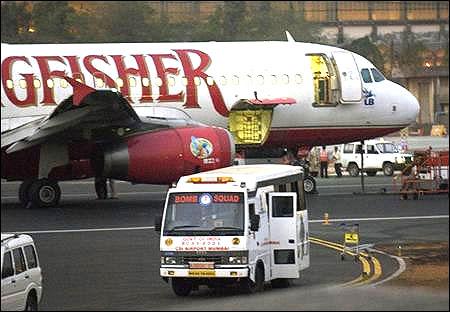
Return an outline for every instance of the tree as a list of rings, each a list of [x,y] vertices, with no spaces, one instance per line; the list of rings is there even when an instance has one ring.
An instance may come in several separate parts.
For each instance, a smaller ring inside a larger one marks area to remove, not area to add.
[[[31,24],[31,15],[25,6],[28,5],[24,2],[8,1],[1,1],[1,42],[10,43],[18,43],[25,39],[28,34],[28,29]]]
[[[73,30],[76,23],[76,14],[73,8],[70,6],[68,1],[60,1],[56,2],[50,1],[38,1],[33,4],[32,15],[33,23],[36,31],[33,35],[33,42],[46,43],[64,43],[71,42],[75,37]]]
[[[151,41],[151,40],[159,30],[154,22],[154,11],[150,6],[148,2],[138,1],[110,1],[112,2],[107,2],[102,11],[102,18],[98,25],[101,31],[107,38],[105,38],[107,42],[142,42]]]
[[[353,41],[348,45],[344,47],[346,49],[365,57],[369,60],[379,69],[384,70],[384,59],[382,54],[378,48],[377,45],[372,42],[368,36],[360,38]]]
[[[222,26],[223,24],[222,33],[222,41],[227,41],[236,40],[236,38],[242,38],[246,30],[246,22],[247,14],[246,5],[244,1],[226,1],[224,4]]]
[[[400,46],[398,50],[394,52],[394,60],[396,64],[403,72],[407,73],[416,71],[422,68],[424,60],[424,54],[426,50],[425,44],[421,41],[417,40],[416,36],[410,31],[404,31],[402,34],[402,38]]]

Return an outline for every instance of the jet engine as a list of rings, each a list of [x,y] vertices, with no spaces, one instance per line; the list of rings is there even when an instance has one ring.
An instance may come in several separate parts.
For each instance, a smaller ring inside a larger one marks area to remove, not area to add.
[[[138,134],[126,138],[121,142],[111,145],[102,147],[102,158],[94,161],[97,168],[101,167],[104,176],[138,183],[161,184],[170,184],[177,181],[181,176],[228,166],[232,164],[234,156],[234,142],[231,134],[226,129],[215,127],[198,127],[173,128]]]

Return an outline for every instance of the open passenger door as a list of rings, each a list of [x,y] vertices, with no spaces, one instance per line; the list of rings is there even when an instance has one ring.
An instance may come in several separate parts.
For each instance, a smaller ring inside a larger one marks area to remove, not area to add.
[[[359,103],[362,99],[362,85],[360,76],[359,71],[353,56],[352,53],[343,51],[337,51],[332,53],[337,70],[340,82],[341,88],[341,97],[340,99],[341,103],[346,104]]]

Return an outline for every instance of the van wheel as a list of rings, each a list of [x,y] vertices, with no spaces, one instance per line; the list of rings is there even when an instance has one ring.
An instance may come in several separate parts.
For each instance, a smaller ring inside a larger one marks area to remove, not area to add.
[[[36,296],[34,293],[30,293],[27,298],[26,307],[25,306],[25,311],[38,311],[38,305]]]
[[[314,193],[316,189],[316,182],[314,178],[310,176],[306,176],[304,179],[304,191],[309,194],[310,193]]]
[[[354,163],[352,163],[347,166],[347,171],[349,172],[350,176],[355,177],[357,177],[359,174],[359,170],[358,166]]]
[[[386,162],[388,163],[383,164],[383,172],[385,176],[392,176],[394,172],[394,168],[392,164],[393,163]]]
[[[184,279],[180,278],[173,278],[172,281],[172,288],[175,294],[178,296],[184,297],[189,295],[193,288],[192,283]]]
[[[257,265],[255,273],[255,282],[254,282],[249,278],[242,280],[241,285],[241,289],[246,293],[255,293],[263,290],[264,288],[264,279],[265,281],[264,273],[264,269],[263,265]]]

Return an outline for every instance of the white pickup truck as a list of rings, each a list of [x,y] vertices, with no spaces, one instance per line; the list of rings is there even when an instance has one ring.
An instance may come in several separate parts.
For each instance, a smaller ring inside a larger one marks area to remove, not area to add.
[[[397,146],[392,142],[381,139],[377,140],[368,140],[364,142],[363,155],[363,160],[364,170],[368,176],[375,176],[378,171],[383,171],[384,175],[388,176],[392,176],[395,170],[400,170],[404,168],[406,164],[410,163],[413,159],[413,155],[399,152]],[[360,152],[362,147],[360,142],[354,142],[352,143],[342,144],[340,148],[341,154],[342,167],[346,169],[351,176],[358,176],[361,170],[361,156]]]

